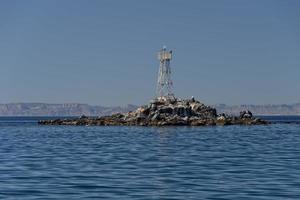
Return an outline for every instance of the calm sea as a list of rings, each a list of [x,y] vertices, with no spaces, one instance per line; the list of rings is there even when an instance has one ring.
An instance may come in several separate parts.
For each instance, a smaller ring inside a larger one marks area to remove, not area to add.
[[[300,199],[300,117],[264,117],[277,123],[266,126],[237,126],[215,127],[169,127],[165,128],[129,127],[82,127],[60,126],[40,126],[36,123],[39,118],[9,118],[1,117],[0,122],[0,199],[170,199],[260,199],[264,200],[291,199]]]

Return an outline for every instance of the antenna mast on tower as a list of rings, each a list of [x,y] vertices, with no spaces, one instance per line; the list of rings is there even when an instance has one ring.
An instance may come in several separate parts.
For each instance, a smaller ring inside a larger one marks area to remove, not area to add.
[[[158,55],[158,59],[160,62],[159,70],[158,74],[157,89],[157,94],[156,94],[158,99],[174,99],[173,87],[173,83],[171,79],[171,73],[170,62],[172,58],[172,51],[167,51],[166,47],[165,46],[159,51]]]

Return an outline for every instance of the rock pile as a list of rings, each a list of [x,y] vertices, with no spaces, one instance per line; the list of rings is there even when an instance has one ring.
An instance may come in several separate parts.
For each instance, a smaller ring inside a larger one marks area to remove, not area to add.
[[[119,113],[110,116],[96,117],[91,117],[81,116],[80,118],[72,119],[67,119],[47,120],[39,121],[39,124],[46,125],[96,125],[103,126],[107,125],[116,126],[120,125],[129,126],[133,125],[138,126],[194,126],[217,125],[248,125],[267,124],[268,122],[254,117],[250,111],[242,111],[239,117],[230,116],[223,114],[218,115],[216,109],[213,108],[193,99],[195,98],[184,100],[177,99],[157,99],[152,101],[147,105],[141,106],[136,110],[125,114]]]

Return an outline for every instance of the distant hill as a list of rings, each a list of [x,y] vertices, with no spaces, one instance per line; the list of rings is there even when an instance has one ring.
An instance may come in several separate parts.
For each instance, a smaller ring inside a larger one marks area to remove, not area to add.
[[[36,103],[10,103],[8,104],[0,104],[0,116],[79,116],[81,115],[96,116],[111,115],[109,114],[120,112],[126,112],[135,110],[138,107],[133,105],[129,105],[122,107],[120,106],[114,107],[94,106],[86,104],[69,103],[65,104],[58,104]]]
[[[7,104],[0,104],[0,116],[78,116],[82,115],[95,116],[102,116],[120,112],[126,112],[135,110],[138,106],[133,105],[121,106],[110,107],[100,106],[94,106],[86,104],[71,103],[63,104],[32,103],[11,103]],[[252,111],[256,115],[300,115],[300,103],[298,104],[292,104],[288,105],[284,104],[280,105],[243,105],[229,106],[224,104],[212,105],[217,109],[218,113],[237,114],[243,110],[248,110]]]
[[[242,110],[250,110],[253,114],[258,115],[300,115],[300,103],[296,104],[292,104],[288,105],[287,104],[275,105],[240,105],[230,106],[223,104],[215,105],[213,106],[217,109],[218,113],[237,114]]]

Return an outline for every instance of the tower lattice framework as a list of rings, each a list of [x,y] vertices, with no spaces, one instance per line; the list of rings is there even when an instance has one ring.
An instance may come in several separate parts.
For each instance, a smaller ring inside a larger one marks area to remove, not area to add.
[[[159,51],[158,55],[158,59],[160,62],[159,70],[158,75],[156,96],[161,99],[162,98],[168,99],[172,98],[176,98],[174,97],[173,88],[173,83],[171,79],[171,71],[170,62],[172,58],[172,51],[167,51],[166,47],[164,47]]]

